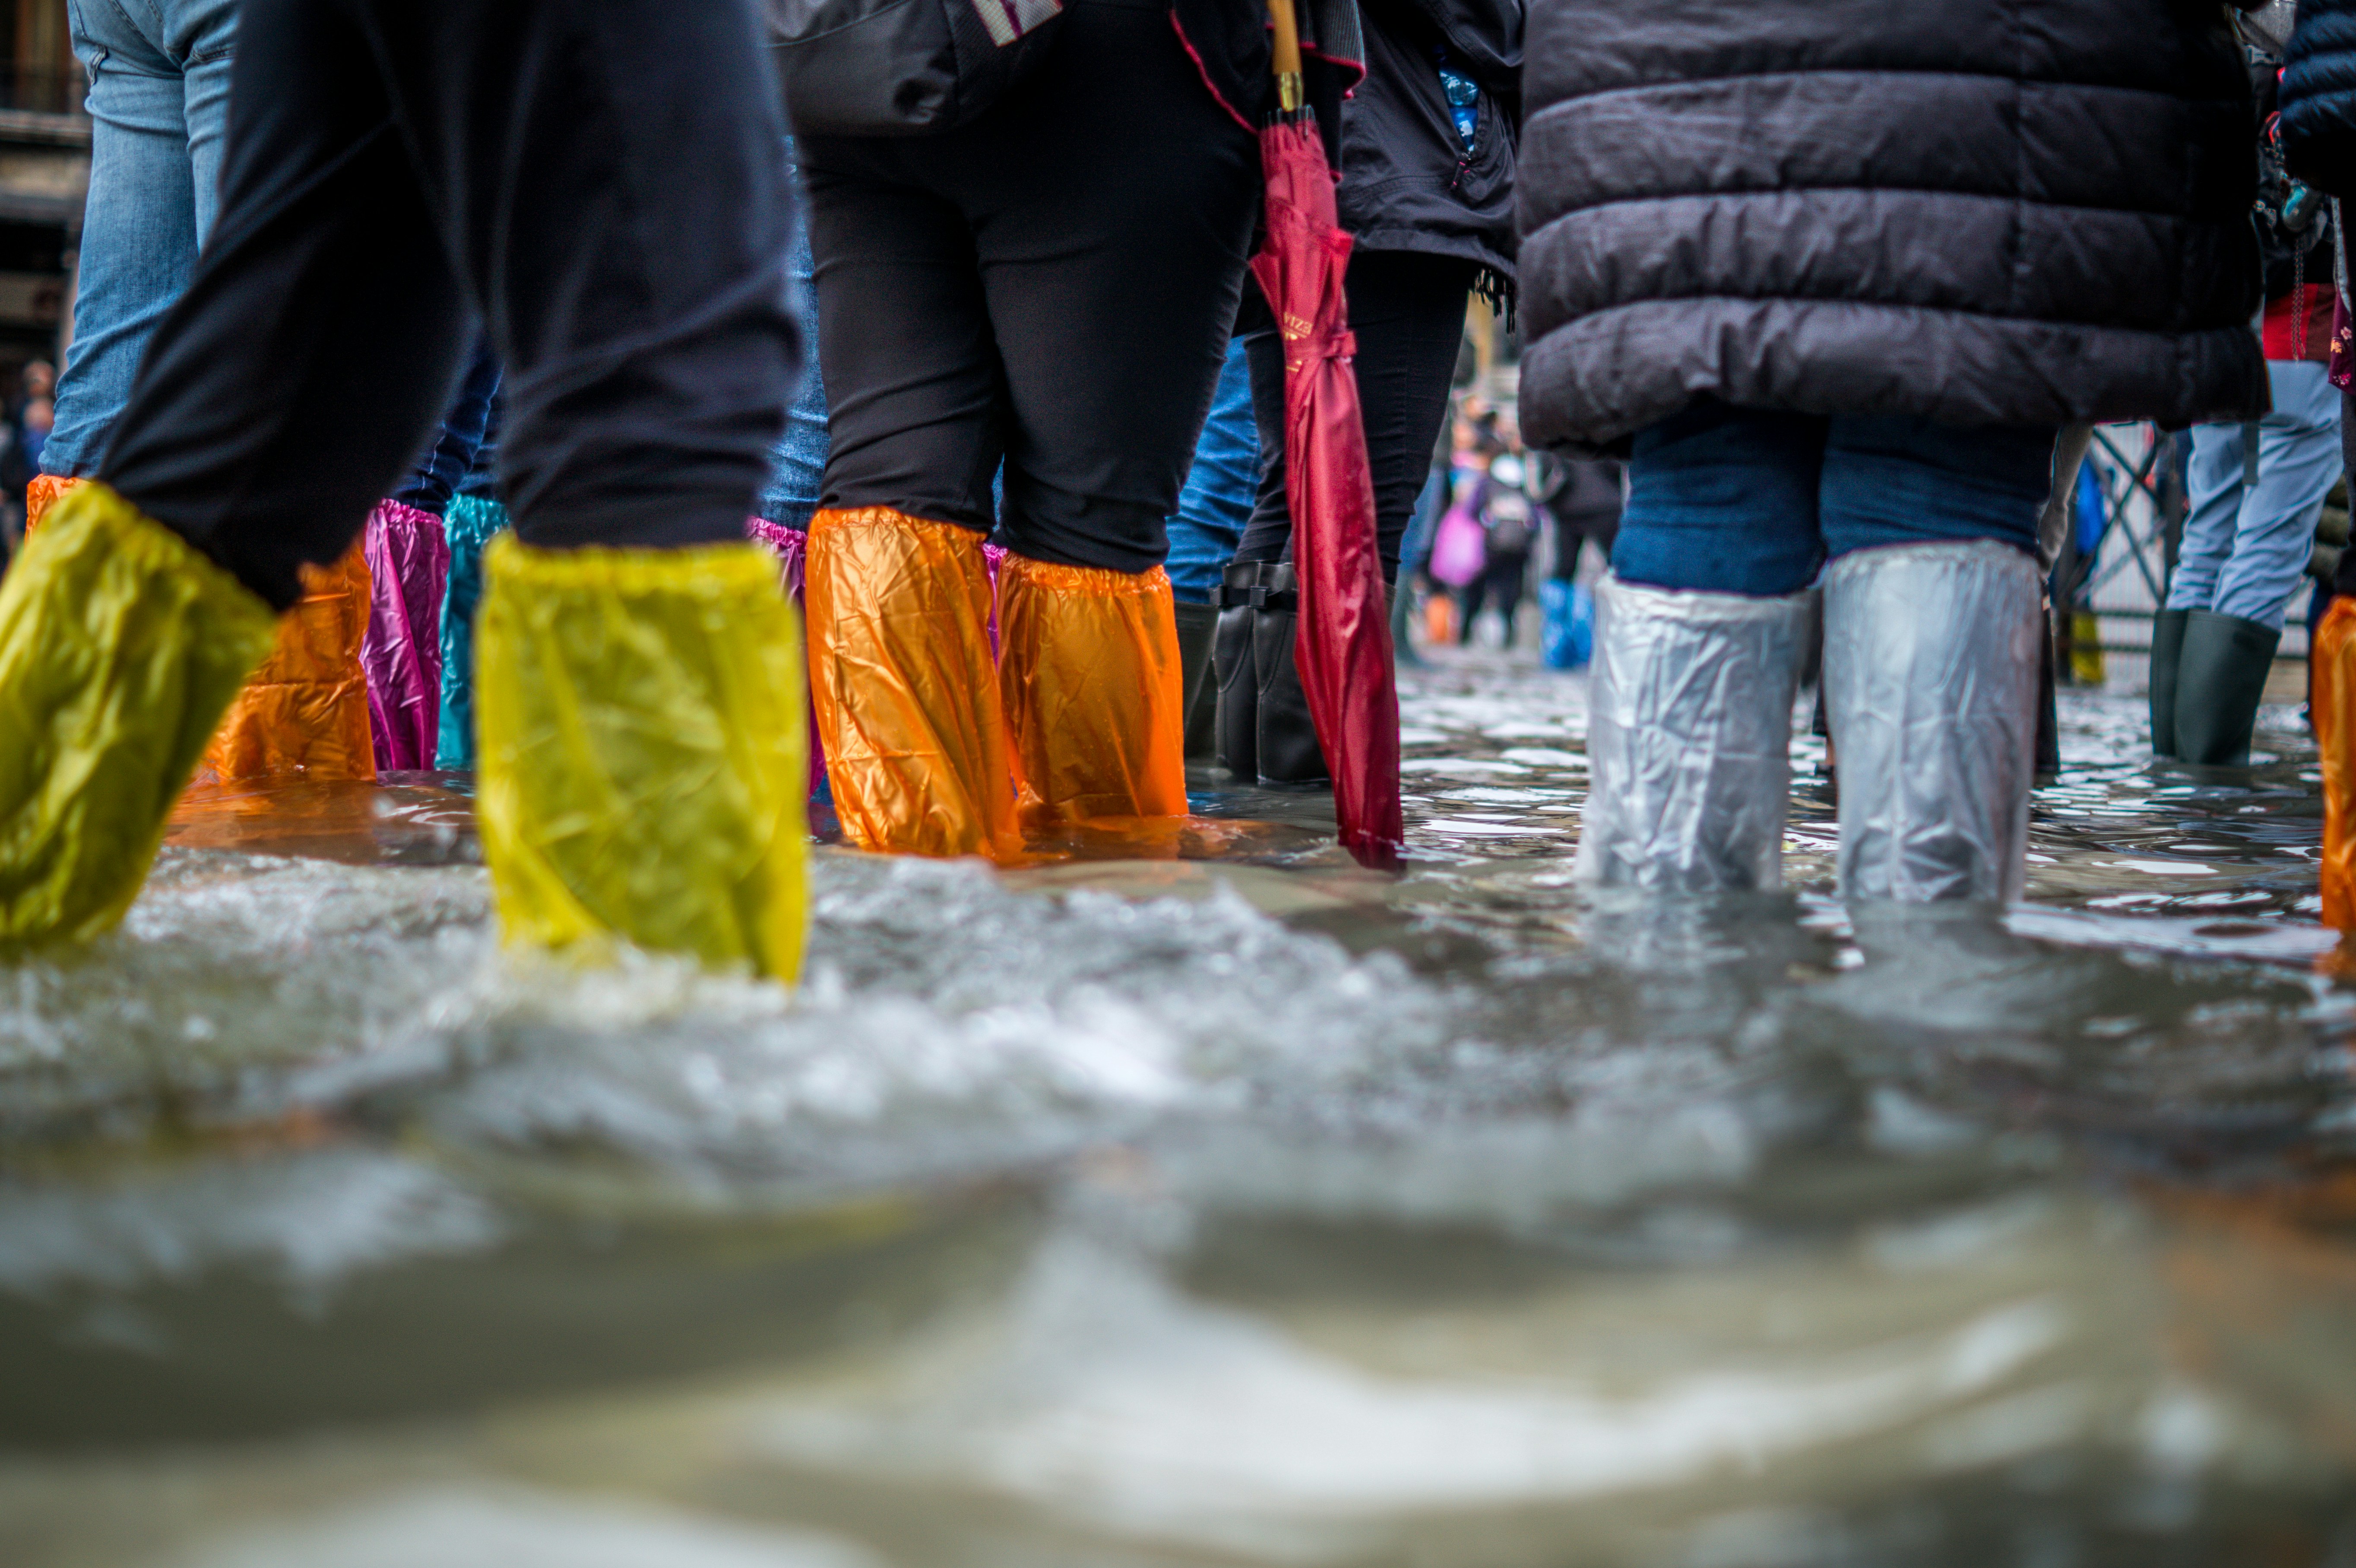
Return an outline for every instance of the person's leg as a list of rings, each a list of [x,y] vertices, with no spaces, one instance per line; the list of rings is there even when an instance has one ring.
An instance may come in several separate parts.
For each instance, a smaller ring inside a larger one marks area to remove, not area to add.
[[[1354,252],[1345,282],[1350,326],[1358,346],[1354,363],[1375,491],[1378,548],[1386,581],[1395,581],[1405,536],[1429,475],[1435,443],[1447,414],[1451,383],[1463,339],[1465,310],[1478,267],[1463,259],[1410,251]]]
[[[804,917],[806,731],[793,620],[768,556],[744,537],[798,368],[785,272],[793,231],[781,122],[751,0],[679,8],[640,0],[343,1],[362,19],[434,211],[435,229],[492,334],[504,365],[500,474],[515,527],[487,549],[478,661],[479,815],[506,935],[551,946],[602,946],[616,939],[787,976],[798,964]]]
[[[1501,617],[1503,631],[1502,647],[1509,651],[1514,647],[1517,613],[1526,592],[1530,554],[1525,550],[1493,556],[1487,574],[1490,583],[1490,592]]]
[[[2221,422],[2200,425],[2192,429],[2187,473],[2189,504],[2176,564],[2169,580],[2166,608],[2182,611],[2212,609],[2218,580],[2231,556],[2244,495],[2244,453],[2243,425]]]
[[[226,219],[184,295],[161,322],[92,483],[61,501],[0,593],[0,700],[25,742],[0,751],[0,937],[31,941],[89,936],[117,920],[145,878],[168,807],[246,675],[272,645],[274,614],[301,594],[300,567],[336,560],[423,435],[447,381],[429,349],[408,410],[390,410],[380,468],[358,485],[309,487],[305,506],[254,504],[264,488],[300,489],[304,465],[337,463],[343,447],[301,453],[282,445],[285,423],[334,390],[335,356],[378,327],[432,344],[462,319],[455,284],[432,240],[406,256],[375,231],[387,214],[422,229],[424,214],[365,47],[348,19],[308,0],[253,0],[256,39],[236,67],[244,111],[226,162]],[[250,506],[270,520],[252,528],[218,526]]]
[[[1171,580],[1183,672],[1187,759],[1210,761],[1215,756],[1216,685],[1211,678],[1214,646],[1225,608],[1221,582],[1250,517],[1258,477],[1258,441],[1247,351],[1240,338],[1230,345],[1176,509],[1166,524],[1171,546],[1165,567]]]
[[[1165,568],[1180,604],[1213,605],[1225,567],[1233,560],[1254,506],[1259,471],[1259,446],[1247,351],[1241,339],[1233,340],[1215,383],[1210,408],[1194,452],[1177,507],[1167,524],[1170,544]]]
[[[1162,571],[1167,526],[1228,347],[1241,292],[1260,183],[1257,142],[1210,96],[1163,10],[1150,5],[1078,0],[1037,82],[997,109],[954,171],[972,227],[1012,413],[1000,539],[1011,551],[1003,574],[1001,687],[1027,810],[1041,821],[1091,815],[1155,816],[1184,814],[1183,685],[1170,590]],[[1116,694],[1149,693],[1141,706]]]
[[[91,161],[80,248],[72,341],[56,392],[56,422],[42,453],[43,474],[84,476],[94,467],[114,420],[128,398],[139,360],[156,325],[187,284],[198,248],[197,184],[192,176],[184,82],[178,67],[112,0],[72,0],[70,14],[75,52],[91,81],[86,106],[91,121]]]
[[[1461,589],[1458,641],[1460,645],[1470,646],[1473,644],[1473,628],[1475,620],[1488,602],[1490,585],[1488,572],[1484,562],[1483,571]]]
[[[2327,496],[2340,475],[2339,392],[2329,381],[2326,366],[2308,362],[2275,362],[2268,366],[2275,408],[2261,423],[2258,481],[2244,498],[2235,519],[2230,555],[2218,573],[2210,610],[2280,631],[2293,591],[2298,587],[2314,551],[2316,526]]]
[[[2052,485],[2054,431],[1954,428],[1910,418],[1848,416],[1831,421],[1824,464],[1821,524],[1833,563],[1825,575],[1825,681],[1840,761],[1840,880],[1845,896],[1912,901],[1954,898],[2018,900],[2025,879],[2028,800],[2035,768],[2042,624],[2037,550],[2039,519]]]
[[[98,469],[101,476],[143,511],[180,533],[281,610],[303,593],[302,568],[336,562],[420,451],[455,387],[468,307],[406,147],[366,35],[350,16],[316,0],[254,0],[245,9],[249,35],[235,64],[236,130],[223,158],[223,214],[195,277],[155,338]]]
[[[1810,618],[1806,592],[1823,551],[1815,514],[1826,427],[1823,419],[1738,410],[1708,400],[1636,434],[1630,472],[1631,497],[1612,552],[1612,572],[1598,592],[1590,702],[1590,793],[1584,807],[1576,872],[1588,882],[1687,892],[1776,887],[1787,798],[1790,716]]]
[[[1344,283],[1350,326],[1357,345],[1354,368],[1376,501],[1376,544],[1385,581],[1396,582],[1402,544],[1430,470],[1430,455],[1447,410],[1449,388],[1462,338],[1464,307],[1478,267],[1460,259],[1412,251],[1357,251],[1351,258]],[[1260,776],[1269,783],[1322,784],[1328,773],[1293,661],[1295,610],[1267,610],[1254,626],[1256,757]],[[1261,564],[1290,560],[1292,540],[1280,435],[1263,456],[1259,496],[1237,559]],[[1255,316],[1248,352],[1253,357],[1255,410],[1263,431],[1273,436],[1282,429],[1283,385],[1280,341],[1262,311]]]
[[[2244,763],[2292,594],[2310,558],[2320,506],[2340,472],[2337,396],[2321,364],[2274,361],[2268,368],[2275,408],[2259,425],[2256,483],[2242,492],[2227,557],[2218,568],[2207,606],[2193,608],[2184,620],[2175,697],[2177,753],[2197,764]]]
[[[788,270],[795,314],[806,347],[798,389],[788,409],[786,432],[773,450],[771,473],[760,497],[759,517],[770,522],[805,532],[822,497],[829,446],[827,398],[817,351],[819,336],[814,273],[816,268],[807,221],[798,225]]]
[[[1003,381],[966,225],[953,204],[901,175],[898,145],[810,138],[801,140],[831,445],[806,569],[812,682],[837,812],[851,841],[874,851],[1012,858],[1022,853],[991,635],[994,594],[982,548],[994,521],[990,486],[1004,449]]]

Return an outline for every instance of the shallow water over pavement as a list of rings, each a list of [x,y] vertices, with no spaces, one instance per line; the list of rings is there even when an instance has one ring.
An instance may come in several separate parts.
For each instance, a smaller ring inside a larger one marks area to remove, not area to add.
[[[1568,875],[1584,775],[1580,682],[1480,659],[1406,677],[1410,869],[1397,880],[1356,870],[1317,833],[1323,800],[1200,784],[1195,824],[1013,873],[821,853],[810,974],[798,997],[651,960],[590,975],[498,952],[458,780],[195,797],[124,932],[76,960],[0,967],[0,1562],[29,1565],[1179,1564],[2356,1564],[2356,1016],[2315,922],[2316,767],[2292,713],[2271,711],[2253,770],[2154,769],[2132,699],[2065,698],[2062,779],[2039,794],[2029,904],[2013,912],[1846,911],[1829,897],[1833,829],[1815,743],[1801,741],[1786,895],[1658,903],[1580,895]]]

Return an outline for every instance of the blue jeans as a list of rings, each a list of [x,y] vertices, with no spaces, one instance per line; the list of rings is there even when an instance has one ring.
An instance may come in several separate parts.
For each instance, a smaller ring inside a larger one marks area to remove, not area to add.
[[[2257,484],[2245,487],[2242,426],[2231,422],[2195,426],[2187,479],[2190,506],[2166,606],[2171,610],[2204,610],[2255,622],[2279,631],[2290,599],[2310,560],[2321,507],[2341,470],[2340,393],[2329,384],[2325,365],[2297,361],[2268,364],[2275,411],[2261,421]]]
[[[478,342],[454,400],[434,438],[410,475],[390,498],[439,517],[444,514],[454,496],[481,460],[501,378],[501,366],[487,336]]]
[[[1630,495],[1612,553],[1612,572],[1622,581],[1673,589],[1779,597],[1808,588],[1827,560],[1867,548],[1949,540],[2001,539],[2035,553],[2039,517],[2051,486],[2055,431],[2015,428],[1964,429],[1904,416],[1819,416],[1746,410],[1707,400],[1636,433],[1629,469]]]
[[[1241,338],[1231,341],[1179,501],[1178,512],[1168,520],[1169,552],[1164,565],[1177,600],[1209,604],[1225,569],[1236,552],[1253,510],[1259,479],[1258,444],[1246,349]]]
[[[68,0],[73,50],[91,81],[86,105],[92,119],[92,152],[74,313],[74,334],[57,393],[55,427],[40,455],[44,474],[84,475],[95,468],[155,325],[185,290],[218,208],[219,172],[228,114],[236,0]]]
[[[802,372],[800,385],[788,410],[787,429],[772,453],[772,472],[759,499],[759,515],[766,520],[806,530],[822,496],[824,473],[829,453],[828,405],[818,357],[818,324],[813,283],[813,261],[806,219],[798,223],[789,266],[793,293],[792,310],[802,333]]]

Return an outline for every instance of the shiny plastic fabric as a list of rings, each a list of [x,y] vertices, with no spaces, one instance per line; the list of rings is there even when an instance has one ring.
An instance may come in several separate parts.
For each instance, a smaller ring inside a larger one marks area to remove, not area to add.
[[[0,585],[0,947],[93,937],[115,924],[135,896],[161,840],[171,805],[186,784],[214,723],[271,647],[275,618],[266,603],[167,528],[144,517],[108,486],[91,483],[59,504]]]
[[[805,609],[808,548],[808,531],[757,517],[748,517],[745,528],[747,537],[767,549],[777,560],[783,586],[798,610]],[[812,800],[826,798],[826,774],[823,741],[819,727],[814,701],[809,706],[809,788]]]
[[[1993,540],[1864,549],[1841,557],[1826,573],[1824,677],[1829,723],[1839,763],[1839,881],[1845,898],[1911,901],[1954,899],[2018,901],[2025,885],[2028,812],[2035,760],[2042,624],[2040,569],[2031,555]]]
[[[461,493],[453,497],[443,520],[448,560],[445,592],[440,613],[441,686],[434,767],[459,771],[474,769],[476,758],[473,694],[475,617],[482,595],[482,555],[491,538],[510,527],[505,505],[487,496]]]
[[[28,536],[39,527],[50,510],[71,491],[91,482],[81,478],[52,475],[37,475],[29,482],[27,488],[25,533]]]
[[[434,767],[442,696],[441,613],[445,596],[449,558],[441,517],[396,501],[386,500],[372,510],[362,537],[371,581],[371,610],[360,653],[368,685],[374,758],[378,771],[428,769]]]
[[[1019,819],[1033,831],[1098,819],[1169,817],[1185,816],[1183,677],[1169,580],[1161,567],[1137,574],[1041,562],[1010,554],[1001,568],[999,589],[1002,646],[999,684],[1015,758]]]
[[[777,591],[775,562],[746,542],[674,549],[535,550],[504,536],[487,549],[477,686],[480,748],[477,818],[506,942],[603,956],[616,936],[648,950],[692,955],[707,964],[790,980],[798,969],[806,921],[805,732],[798,616]]]
[[[2323,773],[2324,812],[2320,875],[2323,923],[2344,932],[2356,931],[2356,598],[2340,597],[2332,602],[2316,634],[2312,653],[2312,712]]]
[[[1809,594],[1766,597],[1654,588],[1607,578],[1596,592],[1587,745],[1590,772],[1575,870],[1580,880],[1669,893],[1778,888],[1788,794],[1790,718],[1814,615]]]
[[[368,688],[359,655],[370,613],[371,582],[361,540],[332,567],[304,567],[304,596],[279,622],[274,647],[230,707],[205,753],[200,776],[227,781],[300,773],[307,780],[373,780],[376,775]]]
[[[980,536],[971,529],[909,517],[889,507],[821,510],[813,517],[807,582],[812,682],[836,811],[848,837],[867,849],[947,857],[980,854],[1008,864],[1023,859],[1006,726],[990,639],[993,598]]]
[[[1332,776],[1341,842],[1365,865],[1397,866],[1404,840],[1399,786],[1399,724],[1393,646],[1376,529],[1374,494],[1343,285],[1352,242],[1337,223],[1334,181],[1313,116],[1269,125],[1260,131],[1266,189],[1266,241],[1250,266],[1279,322],[1284,347],[1286,487],[1301,601],[1295,629],[1297,673]]]

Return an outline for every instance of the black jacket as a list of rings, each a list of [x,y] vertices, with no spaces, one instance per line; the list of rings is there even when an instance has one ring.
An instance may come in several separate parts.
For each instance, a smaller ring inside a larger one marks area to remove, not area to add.
[[[2356,197],[2356,0],[2302,0],[2280,84],[2281,133],[2285,165],[2293,176],[2335,197]]]
[[[2254,416],[2266,406],[2265,365],[2248,324],[2258,303],[2259,261],[2249,216],[2256,182],[2249,80],[2222,5],[2182,0],[1537,0],[1530,19],[1520,200],[1526,349],[1520,395],[1526,437],[1550,445],[1610,445],[1707,393],[1743,406],[1816,412],[1906,413],[1964,425],[2039,425],[2149,417],[2169,424]]]
[[[1422,251],[1461,257],[1481,264],[1485,292],[1499,299],[1509,295],[1515,274],[1515,233],[1514,206],[1524,21],[1521,0],[1362,0],[1360,10],[1367,73],[1343,111],[1343,178],[1337,192],[1341,220],[1364,250]],[[1443,53],[1451,68],[1476,83],[1481,90],[1472,152],[1465,155],[1439,73]]]

